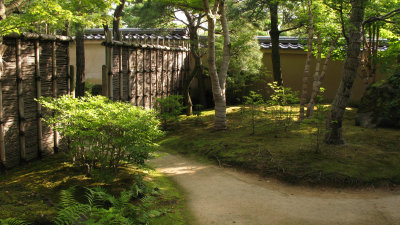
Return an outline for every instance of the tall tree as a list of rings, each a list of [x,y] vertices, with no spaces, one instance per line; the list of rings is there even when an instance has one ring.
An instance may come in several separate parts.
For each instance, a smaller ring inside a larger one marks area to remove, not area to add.
[[[120,1],[116,8],[115,7],[113,22],[113,34],[114,40],[121,40],[120,31],[119,33],[120,23],[122,15],[125,5],[126,0],[120,0]]]
[[[204,11],[206,15],[208,24],[208,67],[211,80],[213,94],[215,105],[215,120],[214,125],[215,129],[220,130],[227,129],[226,116],[226,80],[227,74],[230,58],[230,50],[231,46],[229,34],[228,24],[226,15],[225,0],[215,0],[213,5],[211,7],[209,0],[203,0]],[[223,53],[223,57],[220,68],[218,73],[216,63],[215,38],[215,33],[217,17],[220,17],[220,21],[222,28],[224,40]]]
[[[304,118],[304,107],[306,103],[307,99],[308,84],[308,80],[310,75],[310,65],[313,48],[314,28],[314,21],[312,5],[312,0],[308,0],[307,2],[308,10],[309,21],[308,32],[308,45],[307,56],[305,65],[303,78],[302,85],[302,89],[300,101],[300,105],[299,120],[303,120]]]
[[[347,51],[341,81],[335,97],[332,103],[332,108],[327,120],[327,132],[325,138],[325,142],[328,144],[345,144],[342,135],[342,125],[345,109],[351,93],[351,89],[355,80],[360,62],[359,58],[361,45],[361,29],[364,17],[365,9],[368,0],[353,0],[351,3],[351,12],[348,30],[347,42]]]

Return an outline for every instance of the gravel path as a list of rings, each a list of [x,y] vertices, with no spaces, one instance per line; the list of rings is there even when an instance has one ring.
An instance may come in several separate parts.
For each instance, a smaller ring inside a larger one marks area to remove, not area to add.
[[[374,224],[381,225],[400,224],[400,192],[387,192],[380,190],[345,190],[303,187],[286,185],[274,180],[261,178],[255,175],[239,172],[234,170],[201,163],[180,156],[164,154],[159,158],[150,161],[159,171],[173,178],[183,189],[186,193],[189,208],[196,220],[189,223],[192,224],[206,225],[215,224],[219,225],[230,224],[256,225],[261,224],[321,224],[325,225],[334,224],[358,224],[363,225]]]

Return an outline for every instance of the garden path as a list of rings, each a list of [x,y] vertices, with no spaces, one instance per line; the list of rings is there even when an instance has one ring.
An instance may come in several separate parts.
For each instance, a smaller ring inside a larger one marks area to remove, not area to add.
[[[185,191],[189,209],[196,221],[192,221],[188,224],[208,225],[213,224],[221,225],[230,224],[257,225],[262,224],[322,224],[326,225],[333,224],[361,224],[365,225],[372,224],[400,224],[400,191],[370,190],[346,190],[323,188],[312,188],[288,185],[268,178],[261,178],[255,175],[213,165],[202,163],[181,156],[164,154],[160,157],[150,162],[161,172],[173,178],[177,183]]]

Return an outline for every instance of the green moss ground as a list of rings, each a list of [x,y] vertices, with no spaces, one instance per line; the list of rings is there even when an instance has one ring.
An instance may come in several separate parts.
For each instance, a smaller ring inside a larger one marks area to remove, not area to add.
[[[343,123],[346,144],[341,146],[329,146],[321,143],[321,153],[316,153],[316,126],[323,128],[325,121],[315,124],[300,125],[296,122],[290,124],[286,132],[283,124],[277,122],[270,114],[258,113],[256,119],[255,135],[252,134],[250,117],[243,114],[241,107],[229,107],[227,117],[229,129],[225,131],[214,131],[213,126],[213,110],[203,112],[201,117],[183,117],[179,129],[170,133],[160,143],[164,151],[203,157],[223,166],[241,168],[255,172],[265,176],[272,176],[288,182],[295,183],[336,186],[361,186],[370,185],[389,186],[400,184],[400,130],[386,129],[368,129],[354,126],[354,118],[356,110],[350,108],[346,110],[345,119]],[[297,114],[298,108],[293,108],[295,116]],[[322,129],[320,138],[323,138],[324,131]]]
[[[72,186],[85,187],[104,186],[111,194],[118,195],[122,190],[131,186],[135,181],[133,176],[141,174],[145,180],[154,184],[154,186],[160,189],[161,194],[150,208],[152,209],[164,212],[162,216],[155,217],[150,219],[149,224],[185,224],[189,215],[186,210],[184,196],[174,182],[153,170],[149,169],[139,169],[135,167],[122,168],[117,178],[106,184],[87,177],[79,170],[75,168],[69,163],[64,161],[65,157],[61,153],[56,155],[24,165],[20,167],[8,170],[6,174],[0,174],[0,219],[3,219],[12,217],[24,220],[31,224],[48,224],[57,212],[57,205],[60,195],[60,191]],[[139,200],[137,204],[141,204]]]

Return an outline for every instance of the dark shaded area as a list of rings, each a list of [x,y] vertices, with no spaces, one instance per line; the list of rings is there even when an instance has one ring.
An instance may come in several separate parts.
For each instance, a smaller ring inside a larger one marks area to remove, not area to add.
[[[370,86],[366,91],[364,95],[361,100],[360,104],[355,121],[356,125],[364,127],[379,127],[396,128],[400,128],[400,72],[399,72],[389,77],[387,80],[385,80],[377,83]]]

